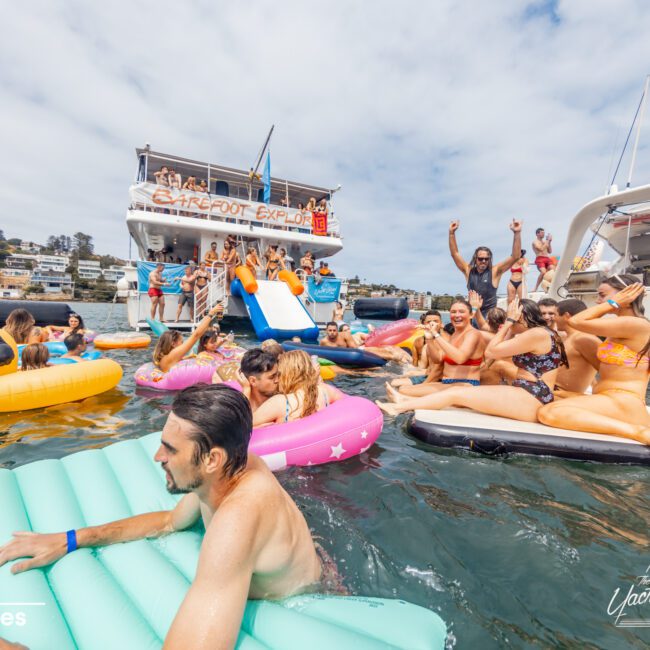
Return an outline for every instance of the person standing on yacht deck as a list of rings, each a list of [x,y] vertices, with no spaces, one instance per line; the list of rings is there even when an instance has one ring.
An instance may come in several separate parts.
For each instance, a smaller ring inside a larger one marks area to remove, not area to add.
[[[533,249],[536,255],[535,264],[539,270],[540,274],[537,280],[536,285],[534,290],[537,291],[544,278],[545,274],[556,267],[550,257],[552,250],[552,236],[550,233],[545,236],[545,230],[541,227],[536,230],[536,238],[532,244]]]
[[[183,276],[180,279],[181,296],[179,298],[176,318],[176,322],[179,321],[182,309],[186,302],[188,305],[190,320],[194,320],[194,288],[196,277],[194,270],[194,264],[185,267],[185,271]]]
[[[158,308],[160,322],[164,322],[164,313],[165,301],[162,287],[169,285],[169,282],[165,281],[162,274],[164,267],[163,263],[159,262],[154,270],[150,273],[148,278],[149,282],[148,296],[150,297],[151,303],[151,320],[155,319],[156,308]]]
[[[451,222],[449,229],[449,247],[451,255],[456,265],[466,278],[468,290],[476,291],[483,299],[481,310],[483,315],[497,304],[497,291],[501,277],[521,256],[521,235],[522,221],[513,219],[509,227],[513,234],[513,243],[511,256],[493,266],[492,251],[485,246],[477,247],[469,264],[465,261],[459,252],[455,234],[459,227],[459,221],[455,220]]]

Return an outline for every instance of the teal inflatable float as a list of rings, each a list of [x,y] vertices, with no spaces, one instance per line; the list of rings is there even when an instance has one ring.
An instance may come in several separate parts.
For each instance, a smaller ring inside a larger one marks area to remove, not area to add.
[[[149,326],[151,330],[156,336],[160,337],[164,332],[169,331],[169,329],[167,325],[159,321],[150,318],[146,318],[146,321]]]
[[[151,650],[160,648],[195,573],[202,536],[200,531],[185,531],[155,540],[144,540],[97,549],[79,549],[46,569],[11,575],[10,563],[0,568],[0,614],[3,618],[0,637],[26,645],[31,650],[115,650]],[[162,471],[152,460],[161,435],[152,434],[137,440],[124,441],[98,450],[85,450],[59,460],[41,460],[13,470],[0,469],[0,545],[9,539],[14,530],[53,532],[93,525],[141,513],[174,507],[177,498],[166,493]],[[424,649],[443,649],[446,636],[446,625],[435,613],[401,600],[310,595],[277,602],[249,600],[237,644],[238,649],[328,650],[332,648],[377,649],[395,648]]]

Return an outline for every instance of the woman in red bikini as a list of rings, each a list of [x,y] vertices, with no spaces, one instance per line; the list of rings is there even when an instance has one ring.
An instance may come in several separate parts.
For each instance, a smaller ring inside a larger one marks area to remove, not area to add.
[[[511,276],[507,286],[507,301],[509,305],[513,301],[515,297],[519,298],[520,300],[525,297],[523,294],[525,275],[528,269],[528,261],[525,257],[526,249],[521,249],[521,256],[517,262],[510,268]]]
[[[599,304],[578,313],[570,318],[569,325],[579,331],[606,338],[597,348],[597,356],[600,362],[598,380],[592,394],[558,400],[540,409],[538,416],[541,423],[560,428],[626,437],[650,446],[650,416],[646,408],[646,393],[650,376],[650,321],[645,317],[643,305],[645,289],[635,276],[625,274],[611,276],[598,287]]]
[[[455,331],[447,340],[437,329],[427,329],[424,334],[429,358],[435,363],[443,362],[443,375],[440,381],[403,386],[399,389],[402,394],[417,397],[448,389],[452,385],[478,386],[480,382],[480,369],[483,362],[483,355],[486,345],[485,341],[480,332],[471,325],[472,308],[467,301],[459,299],[452,304],[450,310],[450,319]]]

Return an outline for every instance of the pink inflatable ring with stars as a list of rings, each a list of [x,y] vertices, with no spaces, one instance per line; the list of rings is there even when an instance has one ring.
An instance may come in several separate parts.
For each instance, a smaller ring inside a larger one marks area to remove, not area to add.
[[[286,423],[257,428],[253,430],[248,451],[259,455],[274,472],[293,466],[305,466],[345,460],[365,452],[377,439],[381,433],[383,425],[383,414],[372,401],[357,396],[346,396],[324,409],[308,417]]]

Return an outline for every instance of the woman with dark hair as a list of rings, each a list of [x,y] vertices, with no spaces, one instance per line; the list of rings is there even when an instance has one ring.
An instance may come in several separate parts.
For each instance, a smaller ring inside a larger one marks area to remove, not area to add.
[[[600,362],[598,380],[592,394],[562,399],[540,410],[539,419],[542,423],[558,428],[621,436],[650,446],[650,417],[646,409],[645,398],[650,376],[650,323],[644,314],[643,301],[646,290],[634,275],[611,276],[598,287],[599,304],[577,313],[568,320],[569,326],[578,331],[606,338],[597,348],[597,357]]]
[[[154,365],[164,372],[168,372],[173,366],[182,360],[184,356],[190,352],[195,344],[210,327],[212,318],[222,311],[222,305],[218,304],[210,310],[206,316],[201,320],[194,331],[184,340],[180,332],[173,330],[166,331],[159,338],[153,353],[153,361]]]
[[[396,415],[410,410],[423,409],[437,410],[452,406],[466,407],[486,414],[533,422],[537,421],[537,414],[542,405],[550,403],[553,399],[552,388],[559,365],[568,365],[563,344],[558,334],[546,326],[537,304],[530,300],[520,301],[516,298],[508,307],[506,322],[485,349],[485,357],[489,359],[500,359],[512,357],[513,362],[518,368],[517,377],[511,386],[479,386],[475,388],[456,386],[422,397],[409,399],[389,388],[389,397],[394,403],[377,403],[388,415]]]
[[[220,346],[225,342],[225,337],[220,336],[218,332],[213,329],[211,329],[201,335],[197,351],[197,356],[202,356],[217,360],[221,360],[225,358],[219,351]]]
[[[71,334],[85,334],[85,327],[83,319],[78,313],[71,313],[68,318],[68,326],[57,326],[51,325],[47,328],[53,333],[59,333],[59,336],[53,336],[52,339],[57,340],[61,340]]]
[[[507,301],[509,305],[517,296],[520,300],[524,298],[525,276],[528,270],[528,261],[525,256],[527,250],[523,249],[521,251],[520,258],[510,267],[511,276],[507,285]]]
[[[472,308],[468,302],[463,299],[455,299],[450,308],[450,320],[454,331],[448,339],[440,333],[439,323],[435,321],[424,332],[426,352],[433,369],[442,362],[442,378],[437,381],[426,381],[415,385],[411,382],[400,387],[401,394],[417,397],[449,389],[451,385],[462,384],[478,387],[480,380],[480,368],[482,364],[485,345],[480,332],[471,326]]]
[[[29,339],[35,324],[35,320],[31,313],[25,309],[19,308],[11,311],[7,317],[4,328],[13,338],[17,345],[31,343]]]

